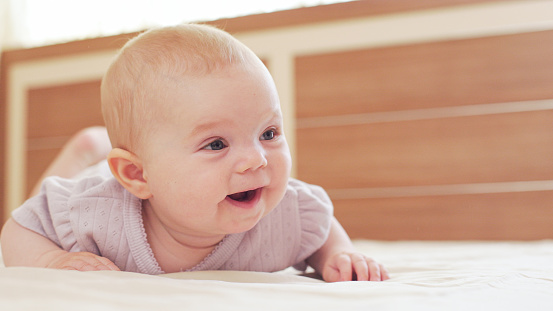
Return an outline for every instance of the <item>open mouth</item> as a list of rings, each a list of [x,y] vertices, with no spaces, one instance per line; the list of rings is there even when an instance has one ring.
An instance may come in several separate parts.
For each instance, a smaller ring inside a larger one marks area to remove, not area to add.
[[[253,200],[256,196],[257,193],[259,189],[255,189],[253,190],[252,190],[241,192],[236,193],[226,196],[230,199],[234,201],[241,202],[249,202]]]

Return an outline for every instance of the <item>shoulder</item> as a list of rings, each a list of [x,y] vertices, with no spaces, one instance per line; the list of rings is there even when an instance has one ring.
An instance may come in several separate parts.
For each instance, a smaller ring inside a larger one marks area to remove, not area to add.
[[[120,192],[121,188],[113,177],[97,175],[85,176],[75,179],[67,179],[55,176],[49,177],[44,180],[41,186],[40,192],[35,196],[30,198],[20,207],[13,212],[14,217],[26,212],[33,211],[38,212],[42,210],[52,214],[62,213],[67,210],[68,203],[76,199],[80,199],[88,197],[98,197],[106,194],[111,195]]]
[[[116,198],[122,196],[122,188],[113,177],[95,175],[93,176],[86,176],[76,179],[66,179],[58,177],[49,177],[44,180],[39,194],[29,199],[20,207],[12,213],[13,219],[19,224],[48,238],[64,247],[68,251],[73,248],[76,241],[72,238],[76,223],[86,222],[90,215],[96,214],[94,207],[106,202],[105,198]]]
[[[288,183],[287,189],[282,201],[281,202],[282,205],[291,204],[297,205],[298,209],[301,213],[319,213],[328,216],[333,214],[333,206],[331,201],[325,190],[321,186],[314,185],[295,179],[291,178]]]
[[[122,196],[124,188],[119,184],[113,176],[108,176],[95,175],[91,176],[85,176],[75,179],[65,179],[57,177],[51,177],[44,180],[39,196],[48,203],[49,208],[54,209],[65,208],[63,203],[67,203],[85,200],[97,200],[103,198],[118,198]]]
[[[280,204],[287,205],[292,204],[297,206],[297,211],[299,218],[299,234],[300,248],[297,254],[295,267],[302,271],[307,267],[304,261],[323,245],[328,237],[333,216],[333,205],[325,190],[319,186],[313,185],[294,179],[290,179],[285,197]]]

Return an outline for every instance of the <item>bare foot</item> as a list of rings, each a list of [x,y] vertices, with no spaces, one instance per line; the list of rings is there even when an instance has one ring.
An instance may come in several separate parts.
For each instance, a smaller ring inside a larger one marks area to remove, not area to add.
[[[44,178],[51,176],[58,176],[66,178],[70,178],[75,176],[80,172],[106,158],[112,147],[105,127],[98,126],[83,129],[74,135],[63,147],[61,151],[56,157],[43,174],[33,189],[30,195],[33,196],[39,193],[41,184]]]

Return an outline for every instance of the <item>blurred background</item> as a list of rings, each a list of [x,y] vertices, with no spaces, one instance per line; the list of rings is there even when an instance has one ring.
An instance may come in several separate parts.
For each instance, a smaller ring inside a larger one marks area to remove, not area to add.
[[[139,31],[155,26],[170,25],[190,21],[209,21],[225,18],[264,13],[297,8],[342,2],[346,0],[289,0],[267,1],[239,0],[232,1],[214,0],[204,0],[199,2],[170,0],[101,0],[95,1],[73,0],[0,0],[1,15],[0,36],[3,48],[12,48],[31,47],[96,37],[114,35]]]
[[[277,84],[294,161],[293,176],[325,187],[334,202],[336,215],[352,237],[389,240],[410,239],[522,239],[553,238],[553,95],[553,1],[458,0],[268,1],[113,1],[0,0],[0,37],[3,49],[0,66],[0,160],[0,193],[4,218],[25,199],[29,190],[69,137],[81,128],[103,124],[99,106],[99,87],[101,78],[115,52],[130,38],[150,26],[175,24],[184,21],[201,21],[224,28],[255,51],[268,67]]]

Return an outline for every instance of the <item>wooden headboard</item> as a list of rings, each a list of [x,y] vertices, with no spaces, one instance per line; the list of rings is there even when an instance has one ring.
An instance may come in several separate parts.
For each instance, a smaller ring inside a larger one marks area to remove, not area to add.
[[[394,1],[366,0],[214,21],[252,48],[264,61],[273,75],[280,94],[287,132],[294,158],[294,176],[325,187],[335,204],[335,214],[353,238],[457,240],[462,239],[553,239],[553,54],[553,1],[462,1],[458,0]],[[113,54],[133,33],[32,49],[8,51],[2,53],[0,115],[7,121],[0,126],[2,141],[0,156],[4,165],[0,170],[3,177],[0,192],[4,208],[4,217],[25,198],[29,190],[69,136],[85,126],[102,124],[99,106],[99,81]]]

